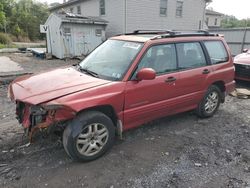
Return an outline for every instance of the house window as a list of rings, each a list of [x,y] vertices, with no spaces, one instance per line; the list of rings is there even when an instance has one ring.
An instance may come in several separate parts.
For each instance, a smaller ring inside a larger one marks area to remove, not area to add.
[[[71,35],[71,28],[63,28],[63,33],[66,37],[66,35]]]
[[[167,8],[168,0],[160,0],[160,15],[166,16],[167,14]]]
[[[70,13],[73,13],[74,8],[70,8]]]
[[[81,14],[81,6],[77,6],[77,14]]]
[[[176,17],[182,17],[183,13],[183,0],[177,0],[176,9]]]
[[[96,29],[96,36],[102,36],[102,29]]]
[[[100,15],[105,15],[106,11],[105,13],[105,0],[100,0]]]
[[[218,20],[216,17],[215,20],[214,24],[216,27]]]

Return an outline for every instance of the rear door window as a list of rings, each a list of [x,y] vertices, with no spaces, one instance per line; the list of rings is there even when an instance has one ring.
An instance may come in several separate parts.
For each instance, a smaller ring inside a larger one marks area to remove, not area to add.
[[[178,63],[179,69],[190,69],[205,66],[207,65],[206,59],[202,48],[200,43],[198,42],[188,42],[186,43],[180,43],[176,44],[178,57]]]
[[[204,43],[210,57],[212,64],[217,64],[227,62],[229,58],[228,55],[227,51],[226,51],[225,47],[221,41],[205,41]]]

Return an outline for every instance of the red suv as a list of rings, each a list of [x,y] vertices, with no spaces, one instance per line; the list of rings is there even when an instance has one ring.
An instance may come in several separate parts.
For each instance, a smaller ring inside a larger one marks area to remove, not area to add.
[[[213,116],[222,101],[223,103],[227,94],[235,89],[233,61],[226,43],[219,35],[202,31],[191,33],[186,33],[174,31],[137,31],[133,33],[112,37],[97,48],[78,65],[66,68],[61,68],[44,73],[17,78],[9,87],[9,95],[16,103],[16,112],[18,120],[32,137],[33,132],[37,130],[52,130],[59,127],[63,129],[63,145],[68,155],[75,160],[84,161],[94,160],[104,154],[113,145],[116,133],[121,136],[123,131],[137,127],[154,119],[186,111],[195,110],[199,116],[204,118]]]

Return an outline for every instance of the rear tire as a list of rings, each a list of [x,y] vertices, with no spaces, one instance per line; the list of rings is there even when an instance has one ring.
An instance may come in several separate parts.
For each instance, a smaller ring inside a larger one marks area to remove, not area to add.
[[[71,121],[64,131],[63,136],[63,144],[66,152],[73,160],[78,161],[85,162],[95,160],[103,155],[113,146],[115,137],[115,129],[114,125],[112,121],[109,117],[102,113],[97,111],[90,111],[79,114],[77,117]]]
[[[220,90],[217,86],[213,85],[211,85],[208,89],[205,95],[202,100],[199,104],[196,110],[197,115],[202,118],[206,118],[211,117],[215,114],[219,107],[222,100],[222,94]]]

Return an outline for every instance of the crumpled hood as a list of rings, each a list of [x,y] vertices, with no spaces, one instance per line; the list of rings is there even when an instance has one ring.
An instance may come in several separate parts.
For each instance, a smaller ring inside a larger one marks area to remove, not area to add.
[[[18,78],[14,80],[10,87],[13,99],[36,105],[37,104],[45,102],[64,96],[80,91],[106,84],[111,82],[110,81],[99,79],[85,74],[78,71],[75,68],[71,67],[69,68],[62,68],[43,73],[30,76],[25,76]]]
[[[234,63],[245,64],[249,64],[250,66],[250,54],[248,51],[247,53],[243,53],[238,55],[234,58]]]

